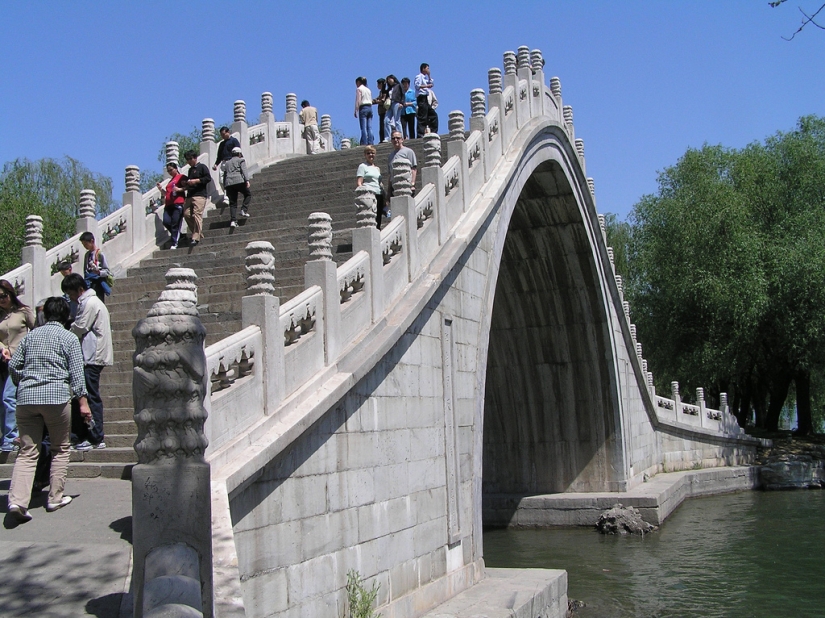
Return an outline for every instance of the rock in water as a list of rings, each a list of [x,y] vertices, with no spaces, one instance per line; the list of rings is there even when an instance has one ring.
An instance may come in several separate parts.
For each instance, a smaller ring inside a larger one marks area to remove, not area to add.
[[[600,516],[595,528],[602,534],[638,534],[642,535],[657,530],[658,527],[644,521],[636,508],[632,507],[624,507],[620,504],[615,504],[612,508],[603,512]]]

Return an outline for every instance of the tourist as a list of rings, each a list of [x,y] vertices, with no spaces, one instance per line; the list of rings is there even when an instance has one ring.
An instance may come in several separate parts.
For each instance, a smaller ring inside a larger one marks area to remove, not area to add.
[[[317,109],[311,105],[307,100],[302,100],[301,105],[302,109],[299,115],[299,122],[304,125],[302,133],[305,140],[307,154],[315,154],[319,149],[319,134]]]
[[[393,131],[402,131],[400,119],[404,101],[404,93],[401,85],[395,76],[391,74],[387,78],[388,99],[390,103],[390,106],[385,117],[384,128],[386,136],[390,136]]]
[[[417,131],[417,137],[422,137],[429,132],[438,133],[438,117],[435,111],[435,107],[437,103],[433,90],[433,80],[430,73],[430,69],[427,63],[420,64],[420,72],[416,77],[414,82],[417,107],[417,118],[418,122]]]
[[[357,171],[357,187],[364,186],[375,195],[377,204],[376,217],[376,223],[380,230],[385,202],[380,168],[375,163],[376,150],[374,146],[370,145],[364,148],[365,163],[360,164]]]
[[[393,198],[394,192],[392,183],[393,171],[392,165],[396,157],[406,159],[410,162],[411,170],[411,175],[412,195],[415,196],[415,185],[417,174],[417,159],[414,151],[403,145],[403,138],[402,134],[398,129],[392,132],[391,138],[393,149],[388,157],[388,168],[390,176],[390,184],[389,197]],[[389,207],[387,218],[391,217]]]
[[[373,100],[371,91],[367,86],[367,77],[359,77],[355,79],[356,87],[355,110],[354,116],[359,119],[360,131],[360,145],[373,145],[374,139],[371,127],[371,123],[373,116],[372,108]]]
[[[82,350],[86,390],[94,424],[90,428],[83,424],[77,424],[75,433],[79,442],[74,448],[79,451],[106,448],[104,432],[103,406],[99,386],[101,373],[104,367],[113,365],[113,348],[109,312],[92,291],[87,289],[85,280],[78,275],[73,274],[63,279],[61,286],[63,292],[78,303],[78,313],[70,328],[80,341]]]
[[[416,135],[415,128],[417,106],[415,94],[415,90],[410,87],[410,78],[404,77],[401,81],[402,89],[404,93],[404,112],[401,117],[401,124],[404,139],[414,139]]]
[[[18,387],[18,420],[20,429],[21,447],[14,465],[8,497],[8,514],[17,525],[33,519],[28,510],[44,425],[48,428],[53,456],[49,479],[50,488],[46,508],[49,513],[68,505],[73,498],[64,495],[68,464],[71,410],[70,401],[77,398],[81,417],[91,420],[92,416],[87,400],[83,369],[83,356],[78,338],[66,331],[63,324],[68,318],[69,307],[62,298],[53,297],[46,300],[44,307],[45,325],[32,331],[23,339],[9,362],[9,370],[13,380]],[[78,275],[71,275],[85,284],[83,278]]]
[[[187,178],[179,173],[177,163],[171,162],[166,164],[166,170],[170,177],[165,189],[159,181],[156,186],[164,198],[163,226],[169,231],[171,238],[170,250],[178,249],[185,197],[185,183]]]
[[[80,235],[79,239],[86,251],[84,259],[84,274],[88,287],[93,290],[101,301],[105,303],[105,297],[111,293],[111,287],[113,283],[113,278],[106,259],[100,248],[96,247],[95,236],[90,232],[85,232]]]
[[[238,226],[236,217],[237,209],[238,195],[243,193],[244,197],[240,216],[246,218],[251,217],[247,210],[253,198],[249,188],[250,184],[245,161],[240,146],[232,150],[232,157],[223,163],[223,182],[230,204],[230,229]]]
[[[373,102],[377,107],[379,118],[379,143],[382,143],[388,139],[388,137],[385,131],[385,125],[384,123],[386,114],[390,106],[389,93],[389,89],[385,78],[379,78],[377,81],[378,96]]]
[[[18,431],[16,419],[17,397],[17,389],[9,373],[7,364],[23,338],[35,326],[35,317],[33,311],[19,300],[14,286],[8,281],[3,279],[0,283],[0,382],[2,386],[2,444],[0,444],[0,452],[11,452],[19,446]]]
[[[187,188],[187,195],[184,205],[183,215],[190,232],[190,246],[196,247],[203,237],[202,228],[202,222],[207,200],[207,186],[212,180],[210,171],[207,166],[197,161],[198,156],[195,152],[190,150],[185,153],[184,157],[190,167],[186,184]]]
[[[220,128],[219,133],[222,140],[218,146],[217,154],[215,162],[213,166],[213,170],[217,170],[220,163],[231,158],[231,154],[234,148],[240,148],[240,143],[237,138],[232,136],[228,127],[224,126]]]

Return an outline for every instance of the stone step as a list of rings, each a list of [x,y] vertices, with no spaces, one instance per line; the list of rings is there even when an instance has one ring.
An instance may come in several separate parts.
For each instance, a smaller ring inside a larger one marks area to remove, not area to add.
[[[97,463],[133,463],[137,462],[137,455],[131,444],[125,447],[110,447],[107,440],[107,448],[84,451],[70,450],[70,462]],[[10,453],[2,453],[0,459],[0,463],[13,464],[16,460],[17,456],[17,452]]]
[[[67,473],[68,478],[94,478],[98,477],[122,479],[127,480],[131,479],[131,469],[135,463],[123,462],[101,462],[97,463],[75,462],[70,462]],[[0,479],[10,479],[12,474],[13,464],[9,463],[0,463]]]

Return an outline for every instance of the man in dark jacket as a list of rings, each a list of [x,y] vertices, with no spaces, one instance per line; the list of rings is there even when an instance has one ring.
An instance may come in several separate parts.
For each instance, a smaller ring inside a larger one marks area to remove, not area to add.
[[[188,172],[187,191],[183,215],[189,229],[191,237],[191,246],[197,246],[203,237],[202,230],[202,221],[207,199],[207,184],[212,181],[210,169],[205,164],[197,162],[197,154],[193,151],[187,151],[184,156],[190,168]]]
[[[231,136],[229,128],[225,126],[220,128],[219,132],[222,140],[218,146],[217,155],[213,170],[217,170],[221,162],[230,159],[234,148],[240,148],[240,144],[237,138]]]

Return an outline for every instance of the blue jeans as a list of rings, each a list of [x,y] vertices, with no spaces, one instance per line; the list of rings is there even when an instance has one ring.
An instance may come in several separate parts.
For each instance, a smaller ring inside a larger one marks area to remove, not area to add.
[[[18,437],[18,431],[16,419],[16,414],[17,388],[13,383],[10,375],[6,380],[4,385],[2,397],[3,410],[2,435],[2,447],[7,448],[11,447],[14,439]]]
[[[360,145],[371,145],[374,143],[374,139],[371,127],[371,121],[373,116],[372,107],[369,105],[364,105],[359,108],[359,114],[358,112],[361,135],[360,138]]]
[[[401,113],[403,109],[403,105],[399,103],[393,103],[385,116],[384,124],[385,126],[385,134],[389,140],[393,131],[401,132],[402,128],[400,120]]]

